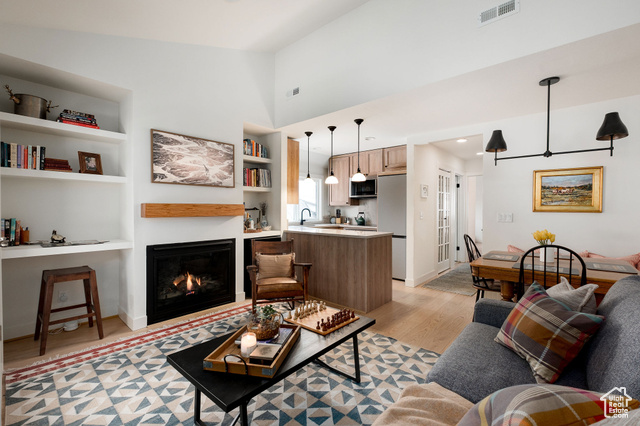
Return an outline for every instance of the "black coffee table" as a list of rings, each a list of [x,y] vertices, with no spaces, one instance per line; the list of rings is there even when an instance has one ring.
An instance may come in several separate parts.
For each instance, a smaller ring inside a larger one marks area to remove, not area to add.
[[[225,335],[169,355],[166,358],[171,365],[195,386],[194,415],[194,422],[199,425],[204,425],[200,418],[201,394],[206,396],[225,412],[229,412],[239,406],[240,411],[233,424],[240,418],[242,425],[248,425],[247,405],[252,398],[313,361],[334,372],[358,383],[360,382],[360,370],[357,334],[375,324],[375,319],[361,316],[358,320],[325,336],[303,329],[298,340],[274,377],[269,379],[257,377],[209,371],[203,369],[203,360],[234,333]],[[317,358],[332,350],[349,339],[353,340],[354,354],[354,376],[329,366]]]

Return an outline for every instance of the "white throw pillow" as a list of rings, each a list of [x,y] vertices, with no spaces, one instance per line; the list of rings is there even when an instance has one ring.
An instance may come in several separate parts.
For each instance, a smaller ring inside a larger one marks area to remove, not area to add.
[[[561,282],[547,289],[547,294],[551,297],[567,305],[571,310],[591,314],[595,314],[597,309],[596,301],[594,293],[599,286],[595,284],[587,284],[577,288],[574,288],[565,277],[561,277]]]

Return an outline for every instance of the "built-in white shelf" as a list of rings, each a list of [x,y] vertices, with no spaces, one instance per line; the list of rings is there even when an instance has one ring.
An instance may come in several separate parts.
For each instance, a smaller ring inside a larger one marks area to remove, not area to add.
[[[251,156],[247,155],[243,155],[243,161],[248,163],[261,164],[270,164],[272,163],[272,159],[268,158]]]
[[[43,247],[39,245],[23,245],[12,247],[3,247],[1,250],[2,259],[12,259],[58,255],[97,252],[116,250],[133,249],[133,242],[124,240],[111,240],[106,242],[98,244],[75,245],[56,247]]]
[[[69,172],[53,171],[26,169],[11,168],[7,167],[2,167],[0,170],[0,176],[10,178],[45,179],[51,179],[66,180],[86,182],[123,184],[127,182],[127,178],[120,176],[102,175],[79,173]]]
[[[244,233],[242,238],[246,239],[261,238],[266,237],[281,236],[282,232],[283,231],[277,230],[272,230],[268,231],[264,231],[251,233]]]
[[[0,127],[36,132],[52,135],[79,138],[94,141],[119,144],[127,139],[126,134],[63,123],[48,120],[2,112],[0,112]]]
[[[271,192],[271,189],[273,188],[267,187],[259,187],[243,186],[243,191],[248,192]]]

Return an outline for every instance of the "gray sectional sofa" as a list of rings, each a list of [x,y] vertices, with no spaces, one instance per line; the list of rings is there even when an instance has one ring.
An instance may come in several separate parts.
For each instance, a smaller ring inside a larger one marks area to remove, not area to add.
[[[556,384],[581,388],[604,393],[616,387],[626,387],[628,395],[636,399],[640,398],[640,276],[622,278],[612,286],[599,306],[596,313],[605,317],[604,323],[595,335],[581,351],[577,358],[563,371]],[[454,342],[437,361],[428,376],[429,382],[435,382],[474,403],[500,389],[515,385],[536,383],[528,363],[512,351],[493,340],[514,305],[510,302],[482,299],[475,306],[474,320],[463,331]]]

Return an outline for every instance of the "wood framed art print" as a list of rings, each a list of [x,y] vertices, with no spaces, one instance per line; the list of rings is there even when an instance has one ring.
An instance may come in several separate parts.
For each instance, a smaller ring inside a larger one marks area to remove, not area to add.
[[[78,151],[80,173],[97,174],[101,175],[103,174],[101,162],[101,158],[100,154],[91,153]]]
[[[534,171],[533,182],[533,212],[589,212],[598,213],[602,212],[602,192],[603,166],[598,167],[590,167],[566,169],[542,170]]]
[[[157,130],[151,129],[152,149],[152,183],[159,183],[199,185],[231,188],[235,187],[234,170],[234,144],[219,142]]]

